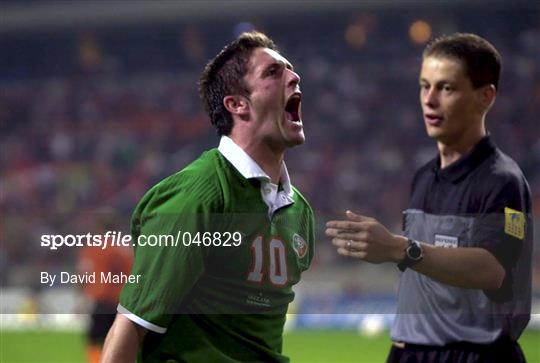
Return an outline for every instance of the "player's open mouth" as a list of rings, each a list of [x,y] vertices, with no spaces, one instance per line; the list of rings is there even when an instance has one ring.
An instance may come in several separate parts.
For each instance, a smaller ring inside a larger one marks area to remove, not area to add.
[[[285,107],[285,112],[287,120],[288,120],[295,123],[301,123],[300,111],[301,99],[301,94],[300,92],[296,92],[289,98]]]

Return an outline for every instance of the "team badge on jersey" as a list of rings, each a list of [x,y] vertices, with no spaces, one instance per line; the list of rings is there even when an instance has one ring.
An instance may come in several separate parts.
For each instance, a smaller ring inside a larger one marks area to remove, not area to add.
[[[304,239],[299,235],[295,233],[293,236],[293,248],[299,258],[302,258],[306,256],[308,249],[308,245]]]
[[[505,216],[505,227],[504,229],[505,233],[519,239],[524,239],[525,233],[525,217],[523,213],[519,211],[507,207],[506,206],[504,210]]]

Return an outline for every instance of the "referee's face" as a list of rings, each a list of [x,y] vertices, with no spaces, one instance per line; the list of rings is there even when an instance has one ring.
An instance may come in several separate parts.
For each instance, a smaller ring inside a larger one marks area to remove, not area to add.
[[[472,83],[466,74],[463,66],[459,61],[441,57],[428,57],[423,60],[420,76],[420,100],[423,112],[424,121],[428,135],[444,145],[460,145],[465,140],[477,141],[484,131],[483,120],[483,109],[480,100],[480,92],[473,87]]]

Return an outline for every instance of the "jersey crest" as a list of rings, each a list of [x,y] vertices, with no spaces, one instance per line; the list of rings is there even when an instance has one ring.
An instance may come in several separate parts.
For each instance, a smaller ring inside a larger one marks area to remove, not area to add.
[[[299,234],[295,233],[293,236],[293,248],[297,255],[300,259],[306,256],[308,249],[308,245],[305,240],[305,239],[300,236]]]

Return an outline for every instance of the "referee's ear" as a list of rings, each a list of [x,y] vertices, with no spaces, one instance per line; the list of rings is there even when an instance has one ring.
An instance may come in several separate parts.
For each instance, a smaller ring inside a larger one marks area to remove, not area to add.
[[[481,87],[480,92],[480,101],[485,112],[489,111],[489,110],[493,105],[495,101],[496,97],[497,90],[495,86],[492,84],[490,84],[485,86]]]

